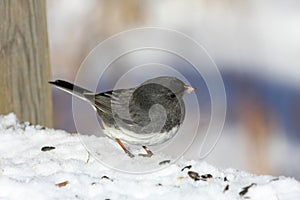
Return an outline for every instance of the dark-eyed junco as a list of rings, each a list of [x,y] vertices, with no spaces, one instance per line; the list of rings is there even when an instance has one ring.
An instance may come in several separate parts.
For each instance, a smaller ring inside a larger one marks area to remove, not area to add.
[[[111,138],[117,141],[126,153],[131,157],[133,156],[124,145],[121,141],[131,144],[142,145],[148,154],[141,154],[147,156],[154,155],[145,145],[153,145],[162,143],[175,136],[185,117],[185,106],[182,98],[184,94],[195,90],[196,89],[185,84],[176,77],[163,76],[148,80],[135,88],[113,90],[95,94],[88,90],[62,80],[57,80],[49,83],[90,103],[96,109],[104,127],[104,133]]]

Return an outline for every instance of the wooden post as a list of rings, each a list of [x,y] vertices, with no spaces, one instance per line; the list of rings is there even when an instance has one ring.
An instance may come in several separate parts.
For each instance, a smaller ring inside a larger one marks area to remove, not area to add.
[[[48,82],[50,79],[50,71],[47,30],[46,21],[46,4],[45,0],[1,0],[0,3],[0,114],[6,114],[13,111],[21,121],[30,121],[31,123],[52,126],[52,103],[51,90]]]

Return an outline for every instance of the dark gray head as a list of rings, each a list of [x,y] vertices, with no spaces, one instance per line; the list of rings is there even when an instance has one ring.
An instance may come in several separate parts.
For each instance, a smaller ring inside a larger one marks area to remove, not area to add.
[[[192,87],[187,85],[176,77],[166,76],[160,76],[162,77],[158,77],[151,79],[150,79],[143,83],[142,85],[146,85],[152,83],[160,85],[165,87],[172,91],[177,97],[181,97],[186,93],[192,92],[196,89]]]
[[[188,86],[183,82],[175,77],[163,76],[148,80],[137,87],[131,96],[129,103],[129,113],[132,120],[141,127],[145,132],[144,127],[150,127],[155,129],[147,129],[146,133],[157,132],[164,132],[172,130],[173,127],[178,127],[182,124],[185,114],[185,106],[182,97],[186,92],[190,92],[195,89],[189,86]],[[161,124],[164,127],[160,127]],[[166,116],[166,119],[163,117]]]

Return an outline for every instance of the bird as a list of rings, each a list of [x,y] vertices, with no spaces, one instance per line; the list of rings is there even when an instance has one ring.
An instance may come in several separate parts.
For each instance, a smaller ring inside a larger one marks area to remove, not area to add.
[[[154,153],[146,146],[161,144],[174,137],[183,123],[185,116],[185,105],[183,99],[184,94],[194,91],[196,88],[189,86],[176,77],[170,76],[159,76],[148,80],[135,87],[124,89],[119,89],[96,93],[89,90],[73,84],[64,80],[49,81],[50,84],[87,102],[94,108],[102,122],[104,130],[104,134],[117,142],[129,157],[135,157],[123,143],[134,145],[141,145],[145,150],[147,154],[138,154],[141,156],[151,157]]]

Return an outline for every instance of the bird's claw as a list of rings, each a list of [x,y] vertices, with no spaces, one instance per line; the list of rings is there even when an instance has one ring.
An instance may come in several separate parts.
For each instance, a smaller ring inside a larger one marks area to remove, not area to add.
[[[152,157],[153,156],[153,152],[147,147],[145,146],[141,146],[145,149],[146,153],[147,154],[141,154],[143,153],[138,154],[139,156],[148,157]]]
[[[124,152],[131,158],[135,157],[134,154],[133,155],[130,151],[126,151],[128,152]]]

